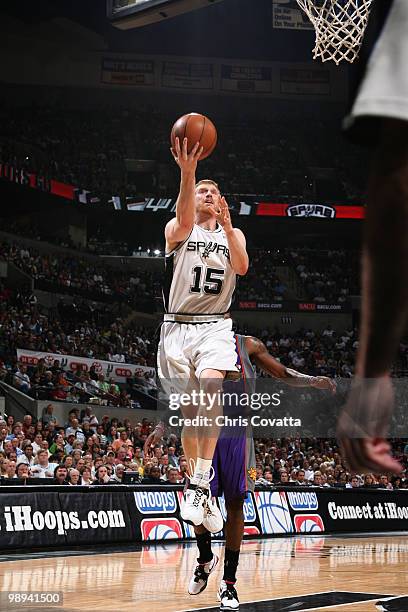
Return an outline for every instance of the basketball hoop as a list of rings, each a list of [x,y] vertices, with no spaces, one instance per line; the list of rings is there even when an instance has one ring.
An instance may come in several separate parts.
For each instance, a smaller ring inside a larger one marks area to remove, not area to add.
[[[315,46],[313,50],[314,59],[320,58],[323,62],[333,60],[337,65],[343,60],[353,63],[358,56],[369,17],[372,0],[297,0],[298,4],[307,14],[315,29],[316,33]]]

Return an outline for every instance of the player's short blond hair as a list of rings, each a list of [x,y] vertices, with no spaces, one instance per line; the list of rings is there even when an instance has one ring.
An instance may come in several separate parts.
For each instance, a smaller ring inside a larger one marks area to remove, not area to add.
[[[220,189],[219,186],[216,182],[211,179],[202,179],[195,185],[195,189],[197,189],[200,185],[205,184],[210,184],[216,187],[220,193]]]

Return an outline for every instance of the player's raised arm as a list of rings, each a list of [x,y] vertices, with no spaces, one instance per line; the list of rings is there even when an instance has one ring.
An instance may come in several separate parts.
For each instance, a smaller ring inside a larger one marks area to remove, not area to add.
[[[185,137],[181,146],[179,138],[175,139],[175,148],[171,150],[173,156],[181,171],[180,190],[176,205],[176,217],[167,224],[165,230],[165,234],[167,246],[167,250],[171,250],[180,242],[186,239],[190,233],[195,221],[195,186],[196,180],[195,175],[198,161],[203,150],[198,141],[189,154],[188,152],[188,142]]]
[[[280,379],[291,386],[302,387],[313,387],[321,389],[327,389],[334,393],[336,392],[336,384],[332,379],[322,376],[311,376],[303,374],[295,370],[286,367],[270,355],[264,343],[260,340],[254,337],[246,337],[245,343],[247,350],[252,362],[256,364],[261,369],[272,377]]]
[[[231,261],[231,265],[235,273],[243,277],[247,273],[249,265],[249,259],[246,248],[246,240],[243,233],[239,228],[233,228],[228,205],[224,197],[219,196],[218,208],[213,208],[214,213],[218,222],[223,228],[227,238]]]

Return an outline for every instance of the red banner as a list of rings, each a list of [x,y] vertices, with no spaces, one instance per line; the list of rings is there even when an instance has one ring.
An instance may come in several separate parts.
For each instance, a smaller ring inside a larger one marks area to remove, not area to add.
[[[11,182],[24,186],[28,186],[32,188],[41,190],[66,199],[74,200],[77,188],[71,185],[67,184],[32,173],[30,173],[22,169],[17,168],[9,164],[0,163],[0,177]]]

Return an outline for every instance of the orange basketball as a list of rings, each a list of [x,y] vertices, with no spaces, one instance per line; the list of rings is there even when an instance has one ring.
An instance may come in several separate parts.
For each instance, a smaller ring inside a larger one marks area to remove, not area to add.
[[[183,139],[188,138],[188,151],[189,153],[198,141],[204,149],[199,159],[202,160],[208,157],[215,149],[217,142],[217,132],[215,126],[211,120],[202,114],[194,113],[189,113],[179,118],[175,123],[171,132],[171,140],[172,148],[175,149],[175,140],[177,136],[180,140],[180,145],[182,148]]]

